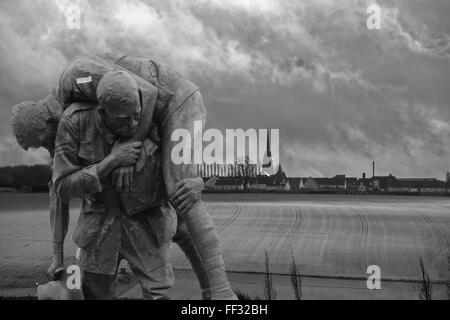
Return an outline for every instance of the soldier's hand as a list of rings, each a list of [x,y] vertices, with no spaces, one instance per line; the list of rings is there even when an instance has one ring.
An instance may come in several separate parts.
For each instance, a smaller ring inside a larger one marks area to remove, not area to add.
[[[65,272],[65,270],[63,262],[63,258],[62,254],[54,254],[52,260],[52,262],[50,266],[47,271],[47,276],[50,281],[53,281],[57,279],[62,272]]]
[[[181,180],[176,184],[173,192],[169,198],[172,204],[175,208],[179,214],[184,214],[188,212],[201,198],[202,191],[203,187],[203,180],[200,176],[196,178],[190,178]]]
[[[141,150],[142,142],[131,142],[133,143],[115,144],[111,152],[111,156],[115,159],[119,167],[127,167],[135,165],[139,157]]]
[[[134,180],[134,168],[135,167],[132,166],[128,167],[123,167],[115,169],[112,174],[112,182],[115,187],[116,191],[120,193],[124,192],[128,192],[132,191],[132,188]]]

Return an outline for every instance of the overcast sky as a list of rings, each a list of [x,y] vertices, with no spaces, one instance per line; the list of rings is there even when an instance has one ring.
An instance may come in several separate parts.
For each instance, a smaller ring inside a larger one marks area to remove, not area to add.
[[[281,161],[288,176],[331,176],[339,173],[360,177],[362,172],[371,173],[371,160],[377,161],[377,174],[393,174],[400,177],[435,177],[443,179],[450,166],[450,0],[391,0],[387,1],[341,0],[309,0],[295,1],[245,0],[75,1],[57,1],[1,0],[0,8],[0,165],[44,163],[49,160],[41,150],[22,152],[12,136],[9,122],[12,106],[24,100],[43,98],[55,82],[68,60],[83,52],[117,51],[133,56],[148,57],[171,65],[188,76],[200,87],[208,108],[208,128],[280,128]],[[81,30],[67,29],[64,11],[69,2],[79,4],[82,11]],[[381,30],[367,30],[367,7],[374,2],[381,7]]]

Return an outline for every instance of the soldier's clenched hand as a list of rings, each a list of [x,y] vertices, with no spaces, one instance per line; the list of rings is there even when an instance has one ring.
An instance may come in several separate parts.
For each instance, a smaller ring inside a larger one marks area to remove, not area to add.
[[[135,165],[139,157],[141,150],[142,142],[133,142],[131,143],[117,144],[113,147],[111,155],[114,159],[119,167],[127,167]]]
[[[134,168],[135,167],[132,166],[128,167],[124,167],[115,169],[112,174],[112,182],[116,189],[116,192],[128,192],[132,191],[132,187],[134,180]]]
[[[170,200],[172,204],[178,212],[180,214],[185,214],[201,199],[201,195],[203,187],[203,181],[201,177],[191,178],[181,180],[176,184],[173,192],[170,196]]]

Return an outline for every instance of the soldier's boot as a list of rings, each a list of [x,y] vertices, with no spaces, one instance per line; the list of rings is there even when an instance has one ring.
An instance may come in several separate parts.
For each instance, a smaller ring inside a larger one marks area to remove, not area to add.
[[[217,232],[214,224],[203,202],[199,200],[199,203],[195,206],[183,217],[191,237],[196,250],[201,259],[197,262],[203,264],[199,267],[205,270],[208,278],[210,290],[206,289],[202,293],[205,299],[211,297],[212,300],[237,300],[237,297],[231,288],[226,273],[224,260],[220,246]]]

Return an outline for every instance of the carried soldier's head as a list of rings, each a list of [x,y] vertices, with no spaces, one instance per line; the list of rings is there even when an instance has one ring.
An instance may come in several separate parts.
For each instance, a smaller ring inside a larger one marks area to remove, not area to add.
[[[52,103],[50,96],[38,102],[30,101],[23,102],[13,107],[11,120],[13,132],[20,146],[24,149],[44,147],[52,154],[54,150],[54,145],[59,119],[62,113],[61,107],[56,103]]]
[[[141,114],[141,101],[139,88],[133,77],[124,71],[113,71],[106,74],[100,81],[97,88],[97,97],[103,119],[111,131],[116,135],[122,138],[132,138],[136,132],[139,122]]]

